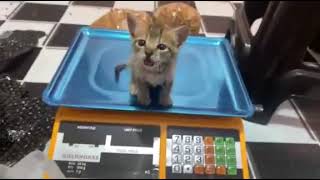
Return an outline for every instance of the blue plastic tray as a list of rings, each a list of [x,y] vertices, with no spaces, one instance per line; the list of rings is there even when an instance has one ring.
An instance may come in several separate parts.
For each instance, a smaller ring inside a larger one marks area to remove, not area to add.
[[[44,92],[43,99],[48,105],[81,108],[135,111],[152,111],[170,113],[232,117],[249,117],[253,115],[254,110],[238,71],[228,41],[222,38],[189,37],[183,46],[178,56],[176,74],[172,93],[173,107],[167,109],[163,109],[156,107],[146,109],[132,105],[132,99],[128,91],[130,76],[129,69],[122,72],[118,83],[115,82],[114,71],[114,67],[119,64],[127,62],[131,53],[129,32],[120,31],[114,31],[98,29],[93,29],[86,27],[80,30],[72,45],[52,80]]]

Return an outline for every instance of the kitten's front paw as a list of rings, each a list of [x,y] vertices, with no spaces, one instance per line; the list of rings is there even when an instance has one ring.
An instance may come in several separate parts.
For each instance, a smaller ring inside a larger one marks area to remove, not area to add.
[[[167,107],[172,106],[172,101],[171,97],[167,97],[165,98],[161,98],[159,103],[160,103],[161,106]]]
[[[149,106],[151,103],[151,99],[146,97],[141,97],[139,98],[138,96],[138,104],[139,104],[143,106]]]

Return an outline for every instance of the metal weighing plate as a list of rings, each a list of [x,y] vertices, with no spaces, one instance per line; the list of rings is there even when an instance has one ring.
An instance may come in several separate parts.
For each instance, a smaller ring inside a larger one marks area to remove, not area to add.
[[[223,38],[189,37],[178,55],[177,66],[172,95],[173,103],[173,107],[165,109],[154,106],[150,108],[143,108],[132,105],[132,98],[129,93],[130,70],[126,70],[122,72],[118,83],[115,82],[114,69],[116,65],[127,62],[131,54],[131,45],[129,33],[124,31],[116,31],[97,29],[93,29],[86,27],[80,30],[73,43],[51,82],[43,94],[43,99],[48,105],[82,108],[134,111],[152,111],[170,113],[218,116],[227,117],[247,117],[252,116],[254,110],[234,61],[229,43]]]

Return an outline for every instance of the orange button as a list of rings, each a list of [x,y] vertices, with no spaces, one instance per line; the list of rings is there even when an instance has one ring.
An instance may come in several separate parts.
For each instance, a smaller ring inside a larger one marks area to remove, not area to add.
[[[198,175],[204,175],[205,169],[203,165],[196,165],[194,168],[194,173]]]
[[[212,155],[205,155],[205,164],[214,164],[214,156]]]
[[[216,174],[219,175],[226,175],[226,167],[222,166],[217,166],[216,169]]]
[[[204,138],[204,144],[207,146],[212,146],[214,142],[214,141],[213,137],[207,136]]]
[[[212,146],[205,146],[205,154],[214,154],[214,147]]]
[[[205,169],[205,173],[208,175],[212,175],[215,174],[215,166],[213,165],[206,165]]]

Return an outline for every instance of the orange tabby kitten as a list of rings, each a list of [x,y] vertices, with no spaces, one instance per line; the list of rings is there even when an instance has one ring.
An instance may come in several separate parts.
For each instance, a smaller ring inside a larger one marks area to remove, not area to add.
[[[172,101],[170,95],[174,77],[177,55],[181,46],[186,39],[189,33],[188,27],[183,25],[175,28],[171,28],[158,21],[156,17],[153,17],[149,26],[140,26],[136,17],[128,15],[128,25],[132,40],[133,54],[128,64],[132,71],[130,90],[132,95],[137,95],[138,104],[148,106],[151,102],[149,91],[149,87],[161,86],[161,89],[159,103],[163,106],[172,106]]]
[[[196,10],[190,6],[182,3],[174,3],[162,6],[156,10],[154,14],[150,16],[146,12],[129,10],[127,9],[114,9],[93,23],[91,27],[129,30],[132,40],[133,54],[127,65],[118,65],[115,70],[116,81],[119,77],[120,71],[127,67],[129,67],[132,71],[130,89],[130,93],[137,96],[138,104],[146,106],[150,105],[151,101],[149,93],[149,87],[161,86],[161,89],[159,103],[163,106],[168,106],[172,105],[172,101],[170,95],[174,77],[177,55],[181,46],[184,42],[189,34],[198,34],[200,27],[200,16]]]

